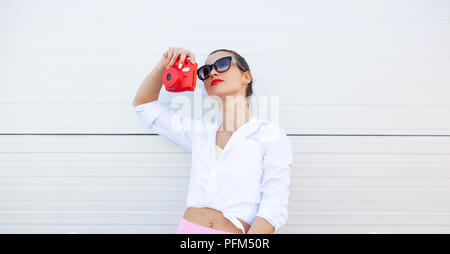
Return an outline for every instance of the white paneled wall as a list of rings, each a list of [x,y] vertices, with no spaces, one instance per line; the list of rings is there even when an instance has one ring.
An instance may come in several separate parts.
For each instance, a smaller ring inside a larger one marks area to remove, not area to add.
[[[190,170],[190,153],[149,131],[135,113],[131,104],[138,87],[168,47],[177,46],[194,51],[201,66],[211,51],[220,48],[234,49],[246,58],[253,74],[256,102],[263,96],[277,96],[279,103],[279,123],[288,133],[294,152],[288,223],[276,233],[450,233],[450,0],[359,1],[352,0],[286,1],[184,1],[22,1],[0,0],[0,233],[174,233],[184,211]],[[197,91],[181,93],[193,101],[206,96],[202,82],[197,79]],[[163,90],[159,99],[169,106],[176,95]]]

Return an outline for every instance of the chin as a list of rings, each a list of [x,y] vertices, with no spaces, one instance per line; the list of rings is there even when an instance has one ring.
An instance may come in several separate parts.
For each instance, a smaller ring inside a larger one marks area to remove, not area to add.
[[[226,91],[221,90],[223,89],[218,89],[217,87],[213,87],[209,89],[209,93],[207,93],[211,96],[219,96],[217,97],[227,96],[225,95],[229,92]]]
[[[225,99],[227,95],[228,96],[233,96],[239,91],[235,91],[231,89],[223,87],[210,87],[209,92],[208,90],[208,95],[211,96],[216,96]]]

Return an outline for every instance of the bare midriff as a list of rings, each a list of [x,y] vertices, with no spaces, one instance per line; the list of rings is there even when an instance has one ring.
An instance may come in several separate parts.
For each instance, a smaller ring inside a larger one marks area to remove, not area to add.
[[[212,208],[206,207],[188,207],[184,213],[183,218],[193,223],[206,227],[214,229],[238,234],[242,234],[242,231],[231,222],[231,221],[224,217],[223,213],[220,211]],[[241,219],[237,218],[241,223],[244,227],[246,234],[251,226]]]

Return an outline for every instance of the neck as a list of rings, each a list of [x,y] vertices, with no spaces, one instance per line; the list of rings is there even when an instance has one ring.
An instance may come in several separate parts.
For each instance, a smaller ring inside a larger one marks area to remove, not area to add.
[[[222,100],[222,110],[223,120],[221,125],[220,130],[227,132],[233,132],[237,130],[241,126],[250,120],[252,116],[248,104],[247,99],[240,100],[232,99],[227,100]]]

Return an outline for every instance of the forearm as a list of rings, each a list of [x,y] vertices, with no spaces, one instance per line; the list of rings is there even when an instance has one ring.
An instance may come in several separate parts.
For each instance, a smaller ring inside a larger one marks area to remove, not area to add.
[[[162,77],[165,69],[164,60],[162,59],[147,76],[143,81],[137,92],[132,105],[136,106],[145,103],[157,100],[162,87]]]
[[[260,217],[257,216],[251,226],[247,233],[248,234],[271,234],[273,233],[275,229],[272,224],[271,224],[266,220],[264,218]]]

